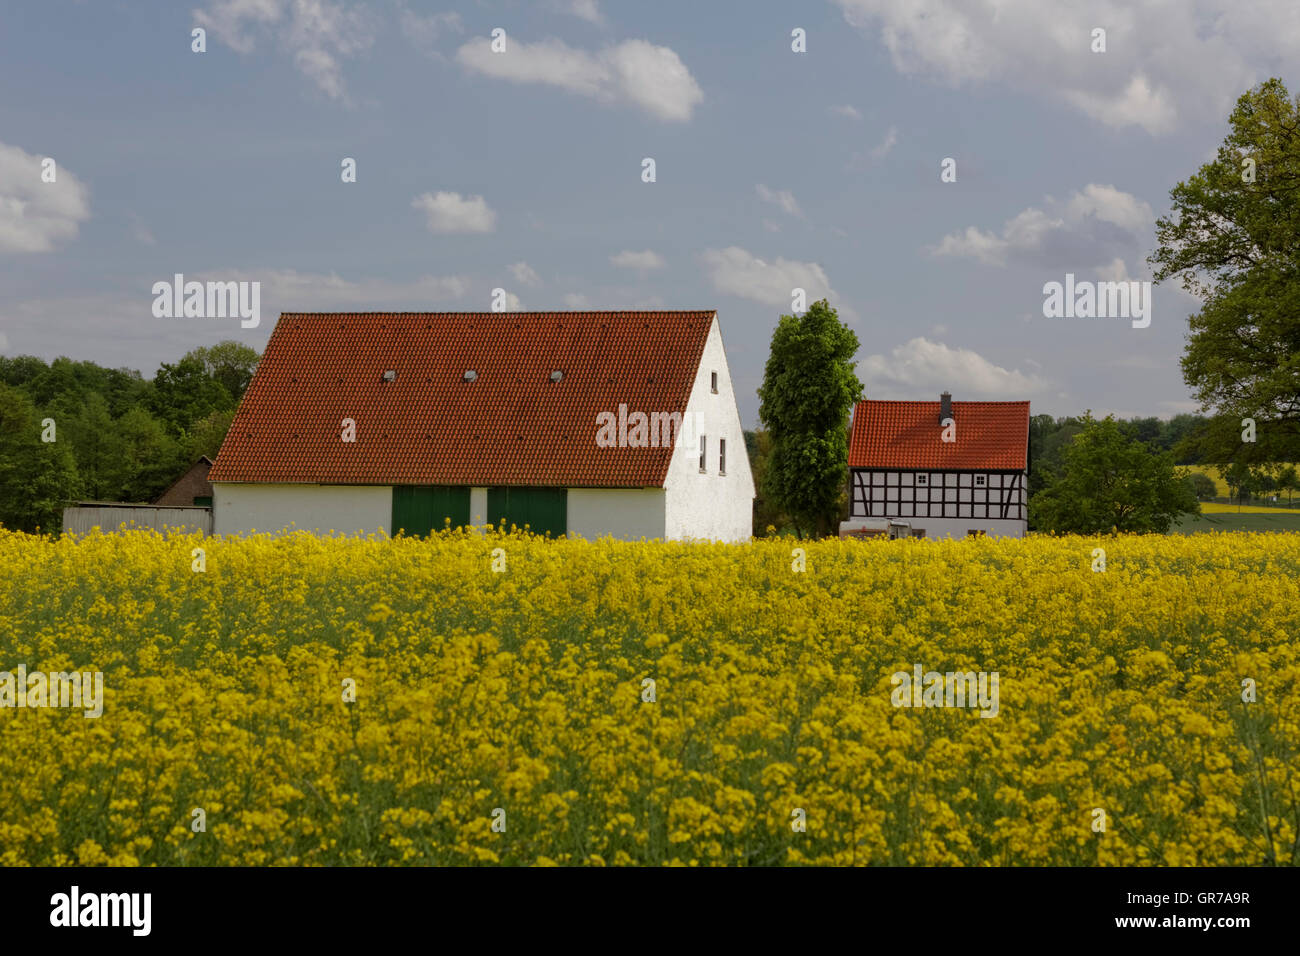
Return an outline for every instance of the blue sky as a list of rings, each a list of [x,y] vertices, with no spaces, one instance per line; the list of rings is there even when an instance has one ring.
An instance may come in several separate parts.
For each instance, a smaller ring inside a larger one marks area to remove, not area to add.
[[[1168,189],[1213,155],[1235,97],[1259,81],[1300,63],[1300,6],[1292,2],[1040,2],[1032,0],[843,0],[823,3],[619,3],[602,0],[428,4],[390,0],[214,0],[202,3],[9,2],[0,19],[0,354],[65,355],[151,373],[191,348],[231,337],[262,348],[280,311],[486,310],[498,286],[522,309],[717,308],[746,427],[753,427],[770,334],[795,285],[830,299],[861,339],[859,373],[871,398],[1031,399],[1035,412],[1169,415],[1197,408],[1177,367],[1194,300],[1175,287],[1156,287],[1150,328],[1121,319],[1044,319],[1042,286],[1071,272],[1081,279],[1148,279],[1155,217],[1168,212]],[[189,279],[261,281],[262,324],[246,330],[234,319],[155,319],[151,286],[180,272]],[[940,182],[940,162],[956,159],[957,182]],[[340,181],[343,158],[356,158],[357,182]],[[191,52],[193,27],[206,29],[206,53]],[[56,182],[40,182],[43,158],[56,160]],[[506,30],[505,53],[489,50],[493,28]],[[656,182],[642,182],[642,158],[655,158]],[[793,29],[805,30],[807,52],[791,51]],[[1095,27],[1106,29],[1106,52],[1092,52]]]

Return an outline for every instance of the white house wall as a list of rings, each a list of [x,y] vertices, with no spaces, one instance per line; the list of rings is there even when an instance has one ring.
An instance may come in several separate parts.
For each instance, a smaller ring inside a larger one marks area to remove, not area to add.
[[[246,534],[253,531],[276,533],[286,530],[306,530],[321,534],[336,533],[351,535],[389,530],[392,516],[392,490],[390,486],[286,484],[213,483],[213,534]]]
[[[663,538],[665,533],[665,492],[661,489],[598,489],[570,488],[567,497],[567,527],[569,535],[593,539],[608,536],[624,540],[631,540]]]
[[[882,517],[855,517],[840,523],[841,534],[863,530],[887,531],[890,521],[905,522],[915,531],[923,531],[926,539],[966,538],[971,531],[981,531],[991,537],[1005,537],[1022,538],[1026,535],[1027,521],[1019,519],[901,517],[896,518]]]
[[[743,431],[716,316],[714,317],[684,416],[699,427],[685,430],[683,440],[676,445],[665,480],[666,510],[665,536],[670,540],[693,538],[729,541],[746,541],[752,536],[752,510],[755,491],[746,450]],[[706,472],[699,471],[699,443],[701,433],[707,438]],[[726,475],[719,474],[719,439],[726,439]],[[711,392],[711,372],[718,372],[718,393]]]

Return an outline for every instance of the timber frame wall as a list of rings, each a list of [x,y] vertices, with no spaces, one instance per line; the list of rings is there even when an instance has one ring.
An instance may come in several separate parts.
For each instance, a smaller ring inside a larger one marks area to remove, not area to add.
[[[899,518],[956,518],[1025,520],[1025,474],[1017,471],[911,471],[860,469],[854,468],[851,475],[850,518],[880,517]]]

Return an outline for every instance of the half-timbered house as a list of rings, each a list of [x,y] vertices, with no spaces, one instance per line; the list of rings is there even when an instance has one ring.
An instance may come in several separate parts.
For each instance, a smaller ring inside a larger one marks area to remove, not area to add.
[[[1029,402],[953,401],[946,391],[937,402],[864,400],[854,408],[848,457],[850,505],[848,519],[841,524],[841,535],[909,534],[916,537],[951,538],[980,534],[1021,538],[1026,532]]]

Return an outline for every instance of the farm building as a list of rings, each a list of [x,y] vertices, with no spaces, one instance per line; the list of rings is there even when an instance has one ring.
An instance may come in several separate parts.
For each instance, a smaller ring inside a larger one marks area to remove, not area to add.
[[[212,459],[205,455],[200,457],[186,472],[179,477],[158,497],[154,500],[153,505],[176,506],[212,506],[212,488],[207,476],[213,463]]]
[[[937,402],[864,400],[854,407],[848,458],[850,506],[848,520],[841,524],[841,535],[903,533],[918,537],[952,538],[975,534],[1023,537],[1027,529],[1026,494],[1030,402],[954,402],[946,391]]]
[[[448,525],[525,525],[535,532],[589,537],[748,540],[755,489],[715,311],[657,312],[307,313],[281,315],[211,470],[214,534],[278,532],[290,527],[318,532],[423,534]]]

